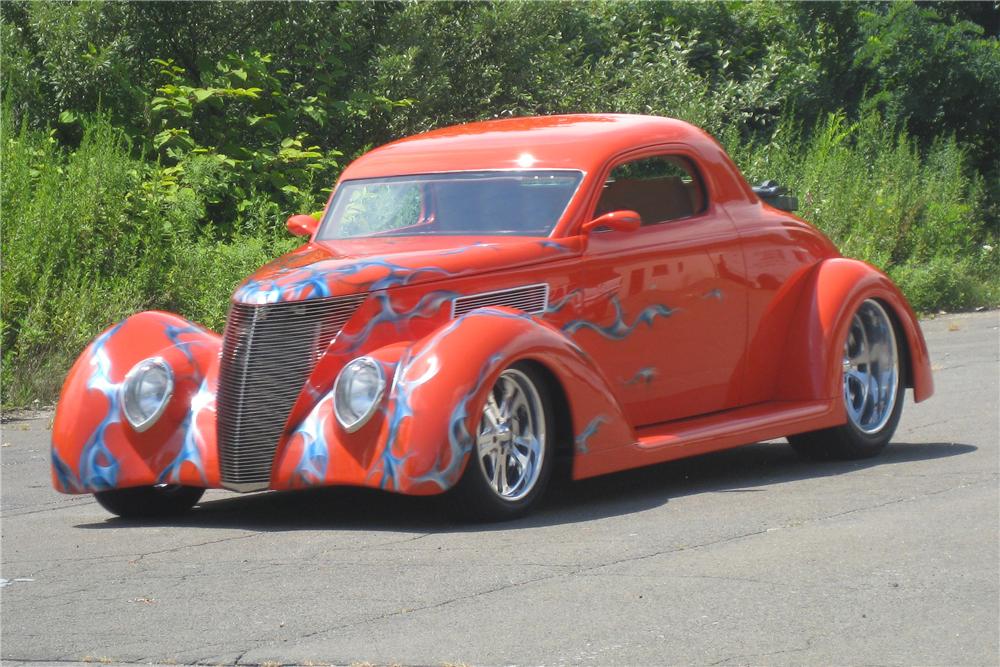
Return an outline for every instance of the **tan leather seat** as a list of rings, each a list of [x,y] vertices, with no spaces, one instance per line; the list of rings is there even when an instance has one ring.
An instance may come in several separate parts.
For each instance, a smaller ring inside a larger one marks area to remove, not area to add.
[[[596,216],[615,210],[635,210],[641,217],[644,225],[690,216],[694,213],[691,195],[687,187],[679,177],[671,176],[652,179],[622,179],[613,182],[606,187],[598,204]]]

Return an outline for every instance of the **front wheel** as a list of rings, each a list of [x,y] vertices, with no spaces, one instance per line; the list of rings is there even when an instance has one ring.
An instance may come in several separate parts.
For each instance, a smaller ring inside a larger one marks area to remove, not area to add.
[[[122,518],[145,518],[170,516],[180,514],[192,508],[200,499],[206,489],[196,487],[162,484],[152,486],[117,489],[95,493],[95,498],[100,505],[110,512]]]
[[[551,474],[552,465],[551,424],[551,407],[544,377],[531,364],[519,363],[503,370],[487,397],[478,426],[472,453],[464,474],[454,490],[454,509],[467,518],[482,520],[504,520],[523,515],[535,504],[542,494]]]
[[[863,302],[853,317],[844,347],[843,366],[843,399],[848,419],[845,425],[789,437],[789,442],[796,451],[807,458],[826,460],[833,459],[858,459],[872,457],[881,452],[894,434],[900,418],[904,391],[899,361],[899,345],[892,320],[883,307],[876,300],[868,299]]]

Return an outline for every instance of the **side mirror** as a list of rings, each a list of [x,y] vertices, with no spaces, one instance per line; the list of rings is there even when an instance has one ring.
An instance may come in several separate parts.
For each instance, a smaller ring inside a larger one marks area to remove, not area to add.
[[[286,222],[286,227],[294,236],[313,236],[319,225],[319,221],[310,215],[300,214],[289,217]]]
[[[616,231],[621,231],[625,232],[637,230],[641,225],[642,221],[640,215],[636,212],[631,210],[619,210],[606,213],[584,224],[581,231],[586,234],[603,227]]]

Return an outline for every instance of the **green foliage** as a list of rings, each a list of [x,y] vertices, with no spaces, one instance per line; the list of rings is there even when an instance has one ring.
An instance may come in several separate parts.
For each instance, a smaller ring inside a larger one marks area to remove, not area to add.
[[[163,307],[219,329],[234,285],[257,266],[297,243],[282,228],[288,214],[320,210],[343,163],[376,144],[443,125],[502,116],[572,112],[646,113],[684,118],[719,136],[751,179],[776,178],[798,195],[803,215],[827,232],[846,253],[888,269],[919,310],[1000,304],[1000,45],[996,3],[594,2],[580,3],[492,2],[68,2],[9,0],[0,3],[0,226],[3,268],[0,283],[3,403],[53,397],[69,363],[100,329],[138,310]]]
[[[1000,130],[1000,44],[996,38],[983,39],[983,27],[969,21],[949,20],[933,9],[909,3],[894,3],[882,11],[864,10],[858,16],[866,39],[857,54],[856,63],[870,73],[871,102],[877,104],[898,121],[906,123],[913,135],[931,140],[944,128],[965,140],[984,165],[1000,158],[995,142]]]
[[[731,153],[751,181],[775,177],[799,197],[800,215],[826,232],[846,256],[861,258],[890,272],[918,310],[965,308],[985,303],[996,303],[1000,272],[997,230],[982,213],[985,196],[982,179],[971,175],[966,154],[953,137],[940,138],[922,153],[908,135],[887,122],[875,112],[851,124],[842,113],[832,113],[808,135],[803,135],[791,121],[782,124],[768,142],[731,145]]]
[[[263,234],[251,240],[237,236],[223,242],[210,239],[199,224],[209,200],[211,179],[131,158],[128,138],[101,115],[86,123],[78,149],[61,149],[53,134],[14,125],[11,113],[0,114],[0,172],[0,233],[3,239],[3,270],[0,274],[0,303],[3,358],[3,404],[22,403],[36,396],[53,397],[69,364],[98,331],[136,312],[154,308],[177,310],[218,327],[223,321],[228,295],[249,272],[273,256],[294,246],[294,240]],[[248,208],[247,221],[257,229],[278,229],[281,209],[260,197]]]
[[[322,189],[314,185],[331,183],[337,170],[339,150],[322,150],[310,138],[328,122],[331,108],[348,109],[350,105],[336,103],[325,95],[303,95],[303,84],[287,81],[289,71],[282,69],[273,70],[271,57],[255,52],[245,57],[231,55],[224,58],[196,84],[188,79],[185,70],[170,60],[156,60],[164,81],[150,101],[151,148],[167,163],[180,172],[214,169],[225,176],[218,179],[210,200],[215,215],[225,220],[234,220],[251,204],[253,193],[261,193],[288,209],[311,210],[322,204]]]

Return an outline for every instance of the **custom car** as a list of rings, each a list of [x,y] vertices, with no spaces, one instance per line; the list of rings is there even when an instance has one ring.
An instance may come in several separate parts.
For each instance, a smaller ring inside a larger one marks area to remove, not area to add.
[[[187,511],[209,487],[248,492],[348,485],[416,495],[449,493],[448,506],[481,519],[509,519],[537,506],[558,457],[569,457],[571,475],[579,479],[781,437],[808,458],[872,457],[887,445],[898,423],[906,387],[919,402],[933,393],[927,348],[914,313],[896,286],[876,267],[842,256],[825,235],[789,212],[795,201],[772,182],[753,189],[718,143],[705,132],[681,120],[633,115],[563,115],[482,122],[438,129],[371,150],[344,169],[320,218],[295,214],[285,223],[305,244],[261,268],[234,290],[222,334],[168,312],[142,312],[110,327],[87,347],[68,374],[57,406],[52,437],[52,479],[63,493],[92,493],[107,510],[121,516],[150,516]]]

